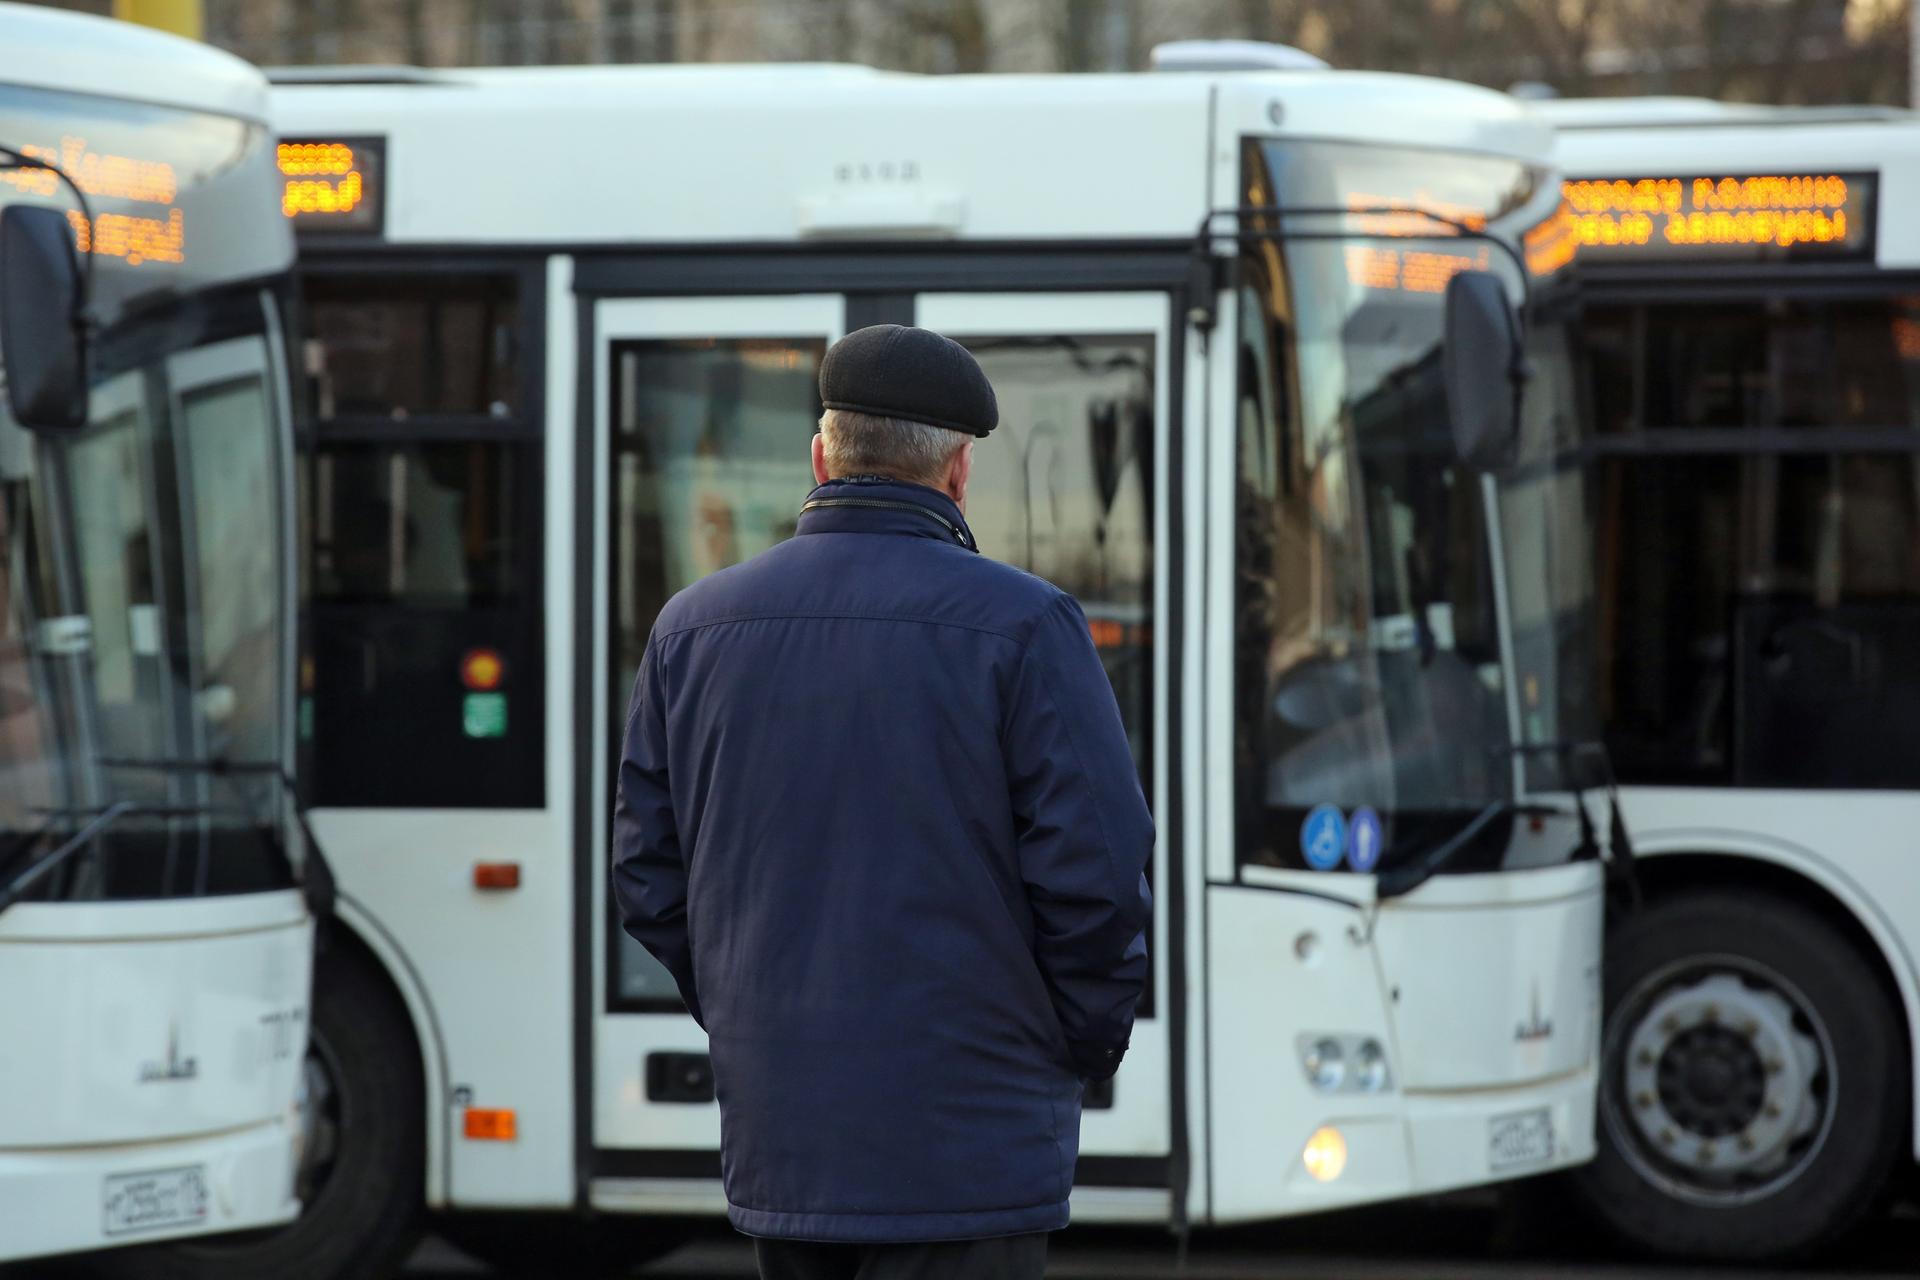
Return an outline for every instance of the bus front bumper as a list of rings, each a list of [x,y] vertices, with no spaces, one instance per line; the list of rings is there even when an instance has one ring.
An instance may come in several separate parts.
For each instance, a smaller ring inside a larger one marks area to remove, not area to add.
[[[1291,1155],[1285,1170],[1287,1213],[1306,1213],[1334,1207],[1423,1196],[1538,1175],[1587,1163],[1595,1154],[1594,1116],[1598,1076],[1592,1068],[1583,1068],[1553,1080],[1520,1087],[1401,1095],[1396,1113],[1328,1114]],[[1319,1136],[1325,1129],[1338,1133],[1338,1140]],[[1336,1176],[1326,1176],[1338,1164]]]
[[[296,1217],[300,1207],[292,1189],[297,1140],[290,1121],[275,1120],[210,1136],[68,1149],[0,1149],[0,1262],[172,1240],[280,1225]]]

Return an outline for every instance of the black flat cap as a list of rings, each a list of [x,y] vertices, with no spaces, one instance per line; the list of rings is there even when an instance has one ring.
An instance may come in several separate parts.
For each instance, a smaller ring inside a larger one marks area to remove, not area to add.
[[[824,408],[861,412],[911,421],[984,437],[998,424],[997,401],[990,382],[971,353],[961,344],[929,330],[884,323],[856,330],[832,345],[822,361],[819,383]]]

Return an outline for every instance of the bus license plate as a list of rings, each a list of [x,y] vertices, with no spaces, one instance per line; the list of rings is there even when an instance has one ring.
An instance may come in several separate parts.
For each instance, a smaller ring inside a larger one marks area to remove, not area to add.
[[[1491,1118],[1489,1125],[1489,1169],[1495,1172],[1530,1165],[1542,1164],[1551,1160],[1556,1152],[1551,1109],[1540,1108]]]
[[[114,1236],[199,1224],[207,1221],[210,1199],[205,1165],[196,1165],[160,1170],[106,1176],[103,1184],[103,1211],[105,1235]]]

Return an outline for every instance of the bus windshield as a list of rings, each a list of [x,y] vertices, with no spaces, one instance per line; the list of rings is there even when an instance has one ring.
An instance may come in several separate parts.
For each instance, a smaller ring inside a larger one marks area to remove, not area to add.
[[[0,399],[0,868],[0,902],[31,881],[33,896],[69,901],[258,891],[291,883],[278,831],[291,737],[281,691],[290,649],[284,456],[286,362],[278,296],[293,253],[286,221],[258,196],[273,187],[273,146],[259,124],[225,116],[65,92],[0,85],[0,146],[15,159],[0,169],[0,203],[42,203],[67,213],[90,280],[89,423],[75,433],[34,435],[9,418]],[[88,199],[82,212],[69,186],[40,163],[56,165]],[[67,854],[51,872],[35,865],[56,850]],[[84,831],[85,848],[65,850]]]
[[[1448,425],[1440,362],[1446,280],[1461,270],[1495,271],[1517,284],[1517,268],[1485,240],[1449,238],[1447,225],[1380,209],[1413,204],[1475,229],[1522,230],[1554,210],[1558,195],[1542,174],[1519,162],[1479,156],[1447,157],[1375,147],[1291,142],[1248,147],[1248,205],[1351,210],[1310,224],[1287,221],[1284,235],[1253,239],[1240,260],[1236,762],[1241,860],[1278,866],[1369,871],[1411,858],[1494,814],[1453,868],[1480,871],[1526,859],[1510,846],[1515,785],[1558,786],[1554,749],[1572,723],[1559,700],[1579,693],[1581,681],[1559,679],[1569,629],[1581,626],[1588,603],[1575,540],[1557,522],[1582,522],[1580,505],[1559,503],[1568,474],[1554,459],[1573,427],[1569,344],[1548,325],[1531,329],[1524,466],[1501,478],[1485,477],[1458,461]],[[1520,772],[1516,762],[1538,755],[1548,763]]]
[[[196,299],[124,327],[97,345],[88,426],[68,436],[30,435],[0,410],[0,803],[0,887],[93,824],[99,832],[88,848],[35,885],[36,896],[65,900],[116,899],[258,891],[291,883],[274,831],[283,801],[279,781],[289,738],[281,689],[288,659],[288,621],[283,588],[286,539],[276,303],[256,290]],[[243,770],[230,778],[215,763]]]

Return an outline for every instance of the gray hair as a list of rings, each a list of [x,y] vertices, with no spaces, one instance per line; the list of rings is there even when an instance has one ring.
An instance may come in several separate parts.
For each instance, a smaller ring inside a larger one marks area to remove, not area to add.
[[[936,487],[941,483],[953,458],[970,439],[966,434],[944,428],[853,410],[826,409],[819,422],[827,473],[831,479],[849,475],[876,474]]]

